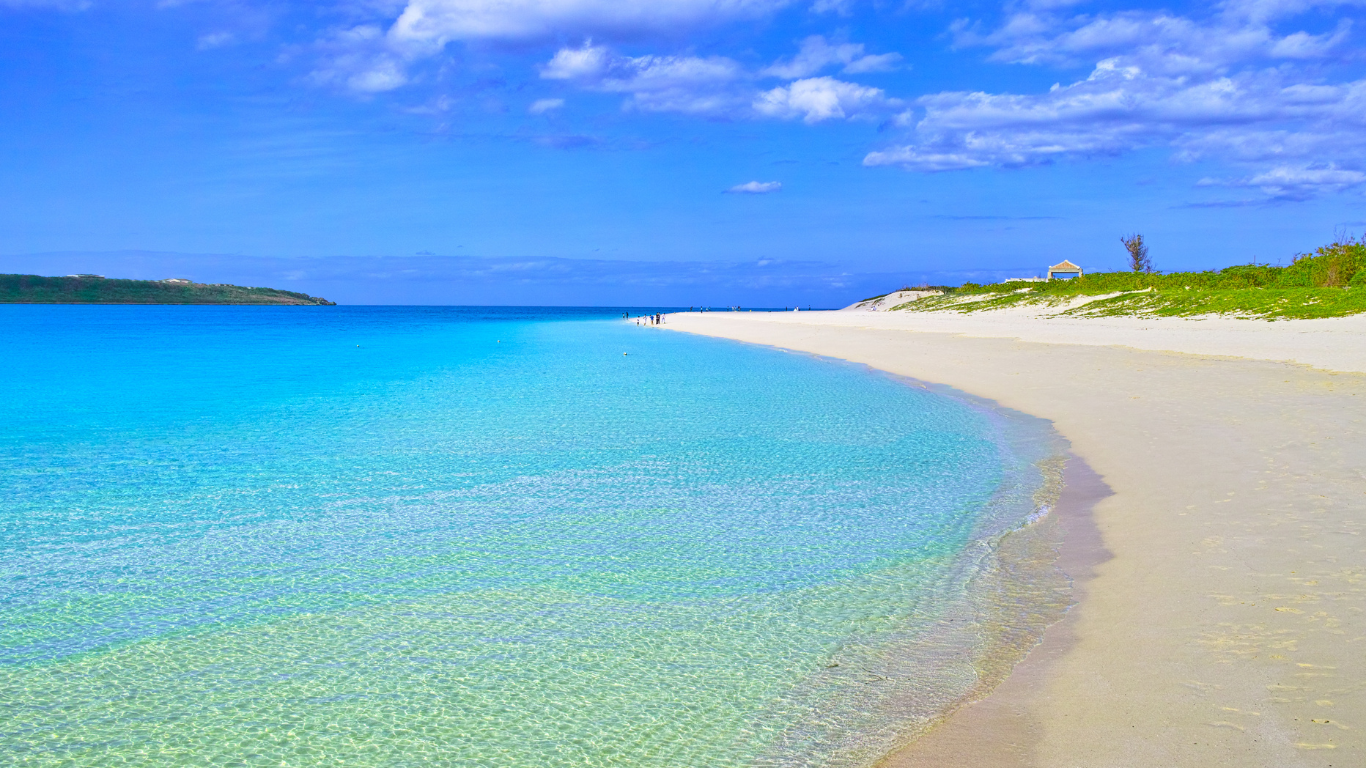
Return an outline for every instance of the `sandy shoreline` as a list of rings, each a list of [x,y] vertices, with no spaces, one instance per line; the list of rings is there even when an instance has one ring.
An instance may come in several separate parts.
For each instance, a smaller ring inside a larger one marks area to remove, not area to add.
[[[1256,321],[1039,320],[1021,316],[839,312],[673,314],[665,327],[861,362],[892,373],[943,384],[1052,421],[1113,494],[1096,503],[1093,518],[1099,541],[1083,546],[1084,535],[1069,531],[1062,558],[1081,575],[1094,559],[1094,575],[1079,591],[1085,597],[990,697],[959,712],[910,748],[885,760],[885,766],[1344,766],[1366,764],[1366,374],[1366,319],[1264,323]]]

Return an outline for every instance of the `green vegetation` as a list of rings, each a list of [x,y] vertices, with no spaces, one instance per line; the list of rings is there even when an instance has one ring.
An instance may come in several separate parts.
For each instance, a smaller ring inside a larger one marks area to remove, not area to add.
[[[1219,314],[1272,320],[1279,319],[1336,317],[1366,312],[1366,240],[1342,239],[1308,254],[1302,254],[1288,267],[1250,264],[1215,271],[1160,274],[1141,270],[1086,274],[1075,279],[1040,282],[1013,281],[987,285],[968,283],[933,296],[899,305],[894,310],[975,312],[1025,305],[1060,308],[1060,314],[1076,316],[1184,316]],[[1141,254],[1146,262],[1146,247]]]
[[[96,276],[49,277],[30,275],[0,275],[0,303],[60,304],[170,304],[219,305],[333,305],[333,302],[301,293],[267,288],[252,288],[229,285],[118,279],[108,279]]]
[[[922,284],[914,287],[907,286],[882,294],[861,300],[858,304],[863,304],[887,297],[896,293],[908,291],[930,291],[951,292],[957,289],[953,287],[947,286],[933,286],[926,284]]]

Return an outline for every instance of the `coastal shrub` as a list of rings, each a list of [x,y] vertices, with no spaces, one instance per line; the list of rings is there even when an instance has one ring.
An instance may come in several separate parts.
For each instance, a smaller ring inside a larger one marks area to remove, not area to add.
[[[1137,273],[1150,273],[1154,271],[1148,253],[1148,248],[1141,233],[1127,237],[1121,237],[1121,242],[1127,251],[1130,262],[1131,271]]]
[[[1014,281],[982,285],[970,281],[943,295],[899,305],[896,310],[972,312],[1031,304],[1055,305],[1081,297],[1097,297],[1067,312],[1080,315],[1137,314],[1175,316],[1217,313],[1262,317],[1267,319],[1329,317],[1366,312],[1366,256],[1366,240],[1341,237],[1334,242],[1297,257],[1288,267],[1252,263],[1205,271],[1161,273],[1152,271],[1096,272],[1084,274],[1074,279],[1039,282]]]
[[[1188,291],[1130,293],[1104,297],[1066,311],[1065,315],[1097,317],[1130,315],[1174,317],[1220,314],[1271,320],[1329,318],[1366,312],[1366,291],[1337,288],[1304,288],[1270,289],[1258,288],[1210,291],[1193,289]]]
[[[1284,271],[1277,287],[1340,287],[1352,284],[1353,279],[1366,268],[1366,242],[1357,239],[1345,238],[1319,248],[1312,254],[1301,254]]]

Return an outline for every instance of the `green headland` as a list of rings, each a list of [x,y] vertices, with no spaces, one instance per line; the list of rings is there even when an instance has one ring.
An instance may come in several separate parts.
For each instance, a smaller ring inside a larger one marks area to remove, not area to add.
[[[891,308],[895,310],[972,312],[1035,305],[1043,309],[1056,308],[1062,316],[1174,316],[1225,315],[1266,319],[1319,318],[1338,317],[1366,312],[1366,240],[1340,240],[1298,257],[1287,267],[1251,264],[1209,271],[1160,273],[1144,269],[1124,272],[1088,273],[1072,279],[1058,279],[1035,282],[1015,280],[985,285],[969,283],[956,287],[932,287],[937,292]]]
[[[181,305],[335,305],[331,301],[302,293],[261,287],[246,287],[224,284],[204,284],[181,280],[152,281],[108,278],[94,275],[77,275],[61,277],[3,274],[0,278],[0,303],[51,304],[146,304]]]

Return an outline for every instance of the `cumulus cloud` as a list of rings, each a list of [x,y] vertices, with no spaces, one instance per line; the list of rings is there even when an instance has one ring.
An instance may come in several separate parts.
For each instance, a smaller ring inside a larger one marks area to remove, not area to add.
[[[782,183],[775,181],[765,182],[751,181],[728,188],[725,192],[733,194],[763,194],[776,192],[782,189]]]
[[[385,29],[372,22],[333,34],[318,45],[323,61],[311,77],[316,82],[338,85],[362,92],[374,92],[398,87],[410,81],[408,70],[414,63],[440,54],[449,43],[484,41],[522,42],[561,38],[608,37],[640,37],[655,34],[675,35],[682,30],[768,16],[794,0],[406,0],[398,17]]]
[[[814,123],[836,118],[872,117],[900,104],[897,100],[888,98],[882,90],[842,81],[827,76],[804,79],[760,93],[753,102],[753,110],[761,115],[783,119],[801,118],[805,123]]]
[[[902,103],[886,96],[882,90],[828,77],[803,78],[769,90],[755,88],[755,79],[776,74],[771,68],[756,73],[745,69],[737,61],[724,57],[664,56],[624,57],[590,41],[579,47],[561,48],[540,70],[541,78],[566,81],[586,90],[630,94],[625,107],[650,111],[665,111],[726,118],[762,117],[781,119],[801,119],[810,124],[832,119],[856,119],[884,115]],[[856,50],[835,60],[861,61],[862,46],[853,46]],[[786,62],[784,72],[807,71],[807,66]]]
[[[896,53],[877,55],[867,55],[863,44],[846,43],[833,45],[822,36],[816,35],[803,40],[798,54],[790,59],[778,62],[762,70],[762,74],[787,79],[793,79],[807,77],[833,65],[842,65],[845,73],[860,73],[890,71],[897,67],[902,57]]]
[[[600,77],[606,72],[610,62],[608,49],[603,46],[595,46],[589,41],[580,48],[561,48],[548,63],[541,68],[541,76],[548,79],[563,80],[583,80]]]
[[[996,46],[992,58],[1022,63],[1069,63],[1077,57],[1104,55],[1085,79],[1037,93],[944,92],[920,97],[896,122],[911,131],[907,141],[867,154],[864,165],[897,165],[927,171],[1040,164],[1061,158],[1112,155],[1151,146],[1169,146],[1180,161],[1212,158],[1250,165],[1254,171],[1239,185],[1258,188],[1272,196],[1292,198],[1358,185],[1356,169],[1366,158],[1366,80],[1326,81],[1334,51],[1344,44],[1352,28],[1346,20],[1324,34],[1274,32],[1266,22],[1312,6],[1312,0],[1297,2],[1231,2],[1218,17],[1204,23],[1165,14],[1125,13],[1064,18],[1030,5],[1008,18],[1000,29],[982,35],[963,22],[955,26],[959,44]]]

